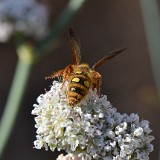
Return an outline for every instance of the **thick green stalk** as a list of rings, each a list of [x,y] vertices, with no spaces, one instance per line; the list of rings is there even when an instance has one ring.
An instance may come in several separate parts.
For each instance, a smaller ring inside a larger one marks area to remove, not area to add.
[[[143,21],[144,19],[144,25],[146,33],[147,41],[149,49],[150,56],[152,69],[153,70],[154,78],[157,89],[159,95],[160,97],[160,14],[158,6],[158,4],[157,0],[140,0],[141,7],[142,11]]]
[[[38,44],[36,51],[37,54],[38,52],[38,55],[44,53],[42,54],[47,53],[45,52],[51,48],[53,48],[56,43],[55,42],[59,36],[65,28],[69,24],[72,19],[83,5],[86,0],[70,0],[67,6],[62,13],[58,19],[55,23],[52,29],[51,33],[49,33],[49,35],[43,40]]]
[[[11,88],[7,102],[5,107],[4,112],[1,119],[0,128],[0,157],[1,157],[6,145],[12,130],[18,113],[24,92],[26,88],[29,77],[31,70],[34,58],[34,54],[32,49],[27,45],[26,45],[18,48],[18,62],[17,64],[15,73]]]

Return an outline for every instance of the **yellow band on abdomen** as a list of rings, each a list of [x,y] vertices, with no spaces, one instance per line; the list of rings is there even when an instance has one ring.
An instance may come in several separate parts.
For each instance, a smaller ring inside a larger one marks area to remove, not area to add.
[[[73,82],[80,82],[80,78],[76,77],[71,80]]]

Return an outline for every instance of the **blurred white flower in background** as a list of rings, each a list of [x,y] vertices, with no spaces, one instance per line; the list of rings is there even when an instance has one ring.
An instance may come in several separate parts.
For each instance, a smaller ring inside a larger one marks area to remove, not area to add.
[[[154,138],[151,134],[150,136],[151,131],[149,127],[149,122],[145,120],[139,121],[139,116],[136,114],[126,115],[128,114],[121,114],[114,108],[113,108],[105,95],[101,96],[97,95],[96,91],[90,90],[88,96],[84,98],[81,102],[73,107],[69,107],[67,100],[67,83],[61,89],[62,84],[58,82],[54,81],[50,91],[40,95],[37,99],[38,104],[34,104],[34,108],[31,114],[36,115],[35,119],[37,131],[37,140],[34,141],[35,148],[40,149],[44,147],[47,151],[49,147],[53,152],[57,147],[57,151],[64,150],[68,153],[66,156],[60,155],[56,160],[93,160],[91,159],[100,160],[149,160],[149,153],[153,151],[153,146],[151,142]]]
[[[48,24],[49,14],[46,6],[40,3],[35,0],[1,0],[0,3],[0,41],[3,42],[7,41],[10,37],[11,35],[17,33],[15,32],[19,32],[21,33],[25,36],[34,37],[32,38],[38,39],[43,37],[46,35],[48,28]]]
[[[9,38],[13,31],[13,29],[12,24],[11,26],[8,22],[4,22],[0,21],[0,42],[6,42]]]

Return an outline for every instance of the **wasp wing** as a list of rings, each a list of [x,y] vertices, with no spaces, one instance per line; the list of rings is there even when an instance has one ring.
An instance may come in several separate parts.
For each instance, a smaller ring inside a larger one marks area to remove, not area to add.
[[[104,63],[105,63],[120,53],[126,50],[128,48],[122,48],[124,49],[120,49],[116,51],[112,51],[112,52],[108,54],[97,62],[92,66],[92,69],[94,69],[98,67]]]
[[[79,64],[81,60],[80,45],[81,47],[80,41],[78,37],[78,36],[74,30],[70,27],[69,29],[69,33],[70,43],[72,48],[73,58],[74,64]]]

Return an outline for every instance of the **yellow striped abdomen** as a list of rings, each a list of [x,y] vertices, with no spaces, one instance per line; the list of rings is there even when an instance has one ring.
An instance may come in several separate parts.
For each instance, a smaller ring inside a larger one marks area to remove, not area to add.
[[[88,91],[90,87],[90,81],[85,75],[81,74],[79,75],[74,75],[71,80],[71,81],[68,85],[68,97],[69,105],[73,106],[74,105],[79,103],[88,93]]]

